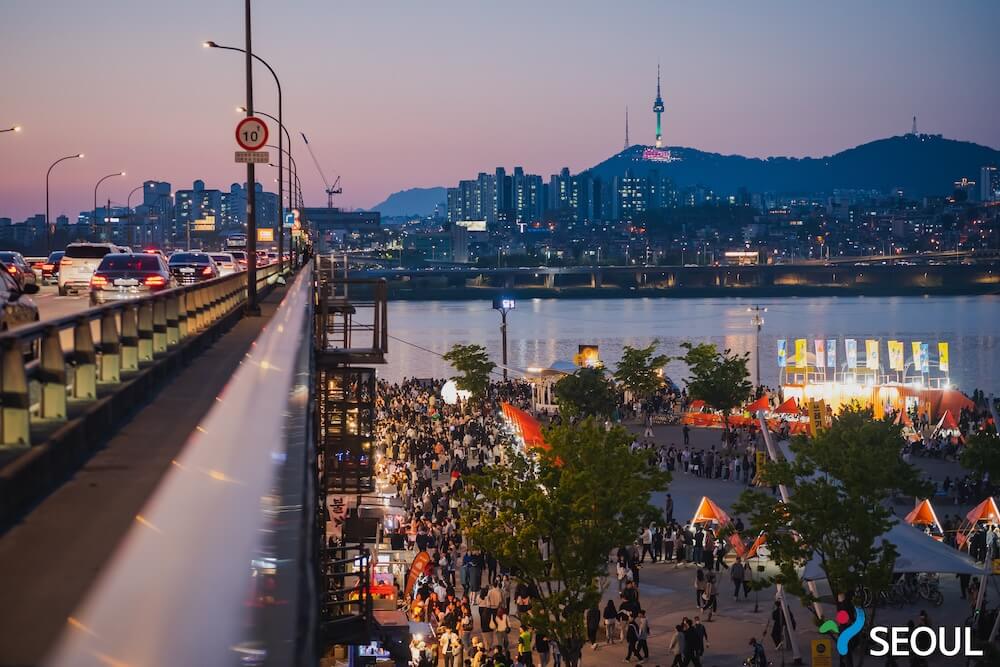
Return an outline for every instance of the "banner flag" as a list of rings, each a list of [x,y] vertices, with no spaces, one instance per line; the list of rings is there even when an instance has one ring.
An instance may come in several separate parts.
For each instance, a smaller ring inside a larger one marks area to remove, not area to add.
[[[875,339],[866,339],[865,343],[866,355],[866,367],[870,369],[879,369],[879,341]]]
[[[837,343],[836,339],[827,339],[827,354],[826,363],[827,367],[836,368],[836,353]]]
[[[777,339],[777,364],[780,369],[786,367],[787,353],[787,341],[784,339]]]
[[[814,339],[815,355],[815,365],[817,369],[823,367],[825,364],[825,339]]]
[[[930,373],[929,362],[929,343],[921,343],[921,364],[922,372]]]
[[[923,372],[921,360],[921,343],[918,341],[911,342],[912,360],[914,371],[918,373]]]
[[[845,339],[845,351],[847,367],[852,369],[857,368],[857,343],[856,339]]]
[[[943,372],[949,372],[949,343],[944,341],[938,341],[939,369]]]
[[[889,339],[888,344],[889,366],[891,370],[902,371],[905,365],[904,358],[904,346],[902,341],[890,340]]]
[[[807,366],[807,340],[803,338],[795,339],[795,366],[799,368],[803,368]]]

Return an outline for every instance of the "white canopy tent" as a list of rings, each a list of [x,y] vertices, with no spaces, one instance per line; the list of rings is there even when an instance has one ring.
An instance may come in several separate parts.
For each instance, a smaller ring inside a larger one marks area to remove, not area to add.
[[[985,571],[970,558],[955,549],[932,538],[917,528],[900,522],[896,524],[881,538],[895,545],[898,555],[893,569],[894,573],[935,573],[983,575]],[[819,558],[815,556],[803,569],[803,580],[810,581],[826,579],[826,573],[822,570]]]

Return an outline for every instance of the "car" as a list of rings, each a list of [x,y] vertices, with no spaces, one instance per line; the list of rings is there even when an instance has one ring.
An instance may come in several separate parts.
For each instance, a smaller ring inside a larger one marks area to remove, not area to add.
[[[166,261],[161,256],[154,254],[112,253],[103,257],[90,282],[90,301],[92,306],[109,302],[135,299],[177,286],[177,280],[172,276]]]
[[[21,254],[21,253],[13,251],[0,251],[0,262],[3,262],[9,275],[15,278],[15,279],[21,287],[27,284],[36,284],[36,276],[34,271]]]
[[[248,261],[246,252],[243,250],[229,250],[228,253],[233,256],[239,265],[241,270],[246,270]]]
[[[69,244],[66,248],[65,253],[60,262],[58,281],[58,289],[59,295],[64,296],[72,292],[89,291],[91,278],[105,255],[119,252],[117,245],[109,243],[99,243],[81,242]]]
[[[216,263],[221,276],[229,275],[238,271],[242,270],[242,268],[231,253],[210,253],[211,258]]]
[[[38,307],[30,296],[37,293],[39,289],[36,283],[28,283],[20,284],[8,270],[6,264],[0,261],[0,301],[3,305],[0,309],[0,331],[4,331],[27,324],[39,321],[39,314]]]
[[[217,266],[208,253],[197,251],[188,252],[180,251],[171,255],[168,264],[171,274],[180,285],[189,285],[217,278],[220,274]]]
[[[156,248],[146,248],[142,250],[142,254],[154,254],[158,255],[166,260],[167,256],[163,250]]]
[[[59,268],[62,257],[65,255],[65,251],[53,251],[43,262],[40,268],[42,285],[47,285],[54,281],[58,282]]]
[[[256,252],[257,262],[256,266],[261,267],[270,264],[267,252],[262,250],[257,250]]]

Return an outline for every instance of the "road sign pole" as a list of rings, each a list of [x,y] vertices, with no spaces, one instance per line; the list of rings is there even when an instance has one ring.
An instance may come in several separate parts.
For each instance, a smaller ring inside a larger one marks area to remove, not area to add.
[[[253,162],[247,162],[247,300],[245,309],[246,315],[260,315],[260,309],[257,303],[257,293],[256,276],[257,270],[255,204],[255,166]],[[245,34],[246,74],[246,96],[247,118],[253,117],[252,45],[251,32],[251,0],[245,0]],[[242,146],[247,150],[252,150],[247,146]]]

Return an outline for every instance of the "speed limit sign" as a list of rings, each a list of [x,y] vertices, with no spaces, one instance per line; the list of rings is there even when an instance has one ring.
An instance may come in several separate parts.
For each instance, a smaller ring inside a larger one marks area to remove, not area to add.
[[[268,139],[268,129],[266,124],[258,118],[250,116],[241,120],[236,127],[236,140],[240,147],[247,151],[256,151],[265,145]]]

